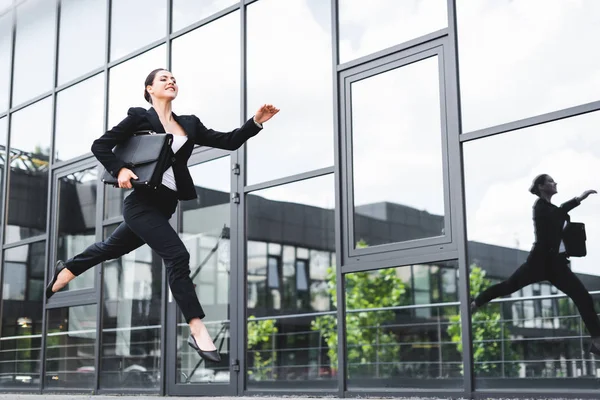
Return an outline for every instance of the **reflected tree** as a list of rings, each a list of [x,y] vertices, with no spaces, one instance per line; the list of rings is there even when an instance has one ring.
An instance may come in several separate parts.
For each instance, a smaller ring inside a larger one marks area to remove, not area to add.
[[[275,354],[272,347],[274,340],[274,334],[278,333],[278,329],[275,325],[275,320],[255,320],[255,316],[249,316],[247,327],[248,333],[248,351],[252,353],[252,368],[248,370],[248,374],[253,380],[257,381],[272,380],[276,379],[276,373],[274,370]]]
[[[519,365],[514,361],[518,360],[518,353],[511,347],[510,334],[508,327],[503,321],[500,304],[490,303],[478,310],[472,317],[472,329],[474,372],[480,376],[495,377],[504,376],[508,377],[517,376],[519,371]],[[472,299],[491,285],[491,280],[487,279],[485,270],[473,264],[470,269],[470,295]],[[447,330],[452,341],[456,344],[458,351],[462,353],[462,333],[460,321],[460,315],[450,316],[450,323]]]

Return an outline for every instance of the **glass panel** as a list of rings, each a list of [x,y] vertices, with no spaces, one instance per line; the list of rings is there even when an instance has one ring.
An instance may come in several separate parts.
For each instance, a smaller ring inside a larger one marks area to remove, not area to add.
[[[201,1],[193,0],[173,0],[172,16],[173,20],[172,25],[172,30],[176,31],[197,22],[218,12],[228,7],[239,3],[239,0],[205,0]],[[240,25],[239,14],[236,12],[238,26]]]
[[[354,237],[356,242],[363,240],[370,246],[407,241],[444,235],[444,224],[445,220],[442,151],[442,136],[438,63],[438,57],[429,58],[352,83],[351,88],[354,203]],[[390,93],[389,102],[381,97],[381,93]],[[411,190],[398,190],[399,186]]]
[[[247,286],[248,343],[247,354],[248,388],[301,388],[307,385],[320,388],[337,388],[337,344],[336,323],[335,270],[334,215],[335,199],[333,174],[257,191],[247,195],[247,249],[248,259]],[[281,255],[267,254],[267,248],[272,249],[278,246],[282,249]],[[315,317],[314,312],[323,312],[323,317]]]
[[[0,199],[4,199],[4,170],[6,167],[6,156],[7,134],[7,124],[8,118],[4,117],[0,119]]]
[[[13,74],[13,107],[34,97],[52,89],[54,64],[56,12],[56,2],[45,0],[28,0],[20,4],[17,8],[17,24],[15,48],[15,56]]]
[[[62,91],[57,94],[57,105],[55,143],[55,161],[67,160],[90,152],[92,142],[102,134],[104,118],[104,74],[101,73],[74,86]]]
[[[248,117],[253,116],[258,107],[265,103],[271,103],[281,109],[280,113],[266,123],[265,129],[248,141],[248,184],[266,181],[333,165],[333,124],[331,11],[330,2],[319,0],[262,0],[248,5],[247,22]],[[277,49],[277,57],[265,57],[265,49]]]
[[[177,342],[178,354],[176,377],[178,383],[226,383],[230,381],[230,303],[229,299],[230,281],[230,228],[231,224],[230,211],[230,157],[225,157],[190,167],[190,171],[198,194],[198,199],[180,202],[181,214],[180,236],[190,254],[190,275],[196,288],[196,292],[206,316],[203,321],[206,325],[221,356],[221,363],[202,363],[197,353],[188,346],[187,339],[190,333],[189,328],[182,314],[178,312]]]
[[[535,238],[531,207],[538,198],[527,191],[534,178],[541,173],[548,173],[558,184],[558,193],[552,197],[552,204],[559,205],[589,189],[597,189],[597,178],[588,172],[600,168],[600,139],[596,128],[600,123],[600,111],[474,141],[464,144],[465,189],[468,241],[468,261],[471,267],[471,295],[476,296],[484,289],[509,277],[526,261]],[[589,335],[577,309],[568,297],[550,299],[540,298],[549,292],[539,285],[530,285],[504,299],[502,303],[491,303],[480,308],[473,318],[473,331],[476,385],[481,388],[503,388],[507,387],[597,389],[596,379],[600,374],[596,368],[598,358],[588,353]],[[596,250],[600,244],[600,210],[597,206],[598,194],[591,196],[570,212],[571,220],[586,223],[588,256],[579,258],[570,257],[571,269],[592,294],[597,303],[600,298],[600,279],[598,269],[600,255]],[[536,299],[518,300],[522,296],[536,296]]]
[[[78,77],[102,65],[105,61],[107,0],[61,0],[59,43],[59,57],[58,80],[59,85]],[[85,43],[84,47],[80,43]]]
[[[40,358],[43,311],[43,305],[42,301],[44,281],[45,249],[46,243],[42,241],[10,249],[4,252],[2,291],[2,327],[0,341],[0,388],[34,388],[39,387],[40,377]]]
[[[348,387],[352,389],[379,388],[411,388],[426,389],[463,388],[460,320],[458,303],[432,305],[430,300],[436,290],[445,293],[457,284],[457,262],[445,262],[440,264],[417,265],[346,274],[345,279],[348,380]],[[431,279],[446,269],[456,278],[449,287],[432,285],[439,279]]]
[[[95,348],[97,339],[96,330],[96,304],[54,309],[49,310],[47,316],[46,363],[46,376],[44,384],[45,388],[93,388],[95,381]]]
[[[51,98],[47,98],[13,114],[11,129],[10,158],[11,156],[7,223],[5,241],[9,243],[46,233],[46,225],[48,194],[48,172],[51,141],[52,117],[52,103]]]
[[[133,192],[133,189],[124,189],[116,188],[107,184],[105,187],[105,194],[104,217],[105,219],[122,216],[123,208],[123,202],[126,197]]]
[[[595,51],[589,51],[598,46],[595,38],[600,37],[600,25],[597,18],[600,13],[600,2],[593,0],[582,0],[575,3],[553,0],[540,3],[526,0],[504,1],[489,0],[481,1],[457,0],[462,124],[464,133],[585,103],[599,100],[600,82],[598,75],[600,60]],[[534,20],[536,30],[530,29]]]
[[[111,43],[110,60],[116,60],[130,53],[166,36],[166,27],[167,1],[163,0],[112,0],[111,7]],[[148,64],[145,66],[151,70],[159,67],[153,67],[154,64]],[[143,86],[143,80],[139,86]]]
[[[0,80],[5,81],[4,88],[5,88],[0,95],[0,113],[6,111],[9,106],[8,80],[10,79],[11,53],[12,44],[11,43],[12,19],[13,17],[12,12],[8,12],[0,17]]]
[[[96,208],[98,173],[97,168],[92,168],[61,177],[58,182],[58,189],[59,193],[57,206],[58,220],[57,253],[57,259],[65,261],[80,253],[95,242]],[[60,291],[84,289],[94,287],[96,268],[91,268],[69,283]],[[52,277],[52,272],[47,276]],[[49,271],[53,271],[54,265]]]
[[[144,81],[149,73],[156,68],[162,68],[166,62],[166,47],[162,45],[124,63],[118,65],[110,70],[109,89],[109,105],[108,126],[112,128],[125,118],[130,107],[142,107],[147,108],[151,105],[146,102],[143,96]]]
[[[6,9],[12,5],[13,1],[14,0],[0,0],[0,13],[1,13],[6,10]]]
[[[160,387],[162,308],[161,304],[163,283],[162,276],[162,259],[146,245],[115,260],[105,262],[103,266],[104,290],[102,330],[102,357],[100,377],[100,387],[110,389],[118,388],[137,389],[154,389],[158,391]],[[105,238],[113,232],[117,225],[106,228]]]
[[[240,22],[239,11],[229,15],[174,40],[172,45],[173,63],[173,73],[180,87],[176,108],[178,114],[196,114],[207,127],[223,131],[228,131],[240,125]],[[211,62],[197,63],[196,54],[202,54],[206,57],[211,57]]]
[[[339,42],[340,64],[407,41],[447,27],[448,21],[446,0],[397,1],[393,0],[376,1],[346,0],[339,0]]]

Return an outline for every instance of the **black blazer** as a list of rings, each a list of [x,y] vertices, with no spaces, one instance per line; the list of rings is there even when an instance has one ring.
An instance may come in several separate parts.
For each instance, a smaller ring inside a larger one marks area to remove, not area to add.
[[[197,195],[194,184],[187,166],[187,162],[193,150],[195,144],[229,150],[236,150],[251,137],[256,135],[261,129],[254,122],[252,118],[245,122],[241,127],[229,132],[219,132],[205,127],[196,115],[186,115],[178,116],[173,113],[173,117],[180,125],[187,134],[188,139],[181,149],[172,157],[172,166],[177,187],[178,199],[183,200],[195,199]],[[154,108],[145,109],[138,107],[133,107],[128,110],[127,117],[114,127],[99,138],[94,141],[91,147],[91,151],[111,175],[117,177],[121,168],[128,167],[126,163],[116,157],[112,151],[115,145],[126,141],[134,132],[142,130],[151,130],[157,133],[166,133]]]
[[[541,198],[539,198],[535,203],[533,207],[533,216],[535,232],[535,242],[532,249],[530,257],[536,258],[558,254],[560,243],[563,238],[563,230],[565,222],[570,222],[570,217],[567,213],[576,207],[580,204],[579,198],[574,198],[564,203],[559,207]]]

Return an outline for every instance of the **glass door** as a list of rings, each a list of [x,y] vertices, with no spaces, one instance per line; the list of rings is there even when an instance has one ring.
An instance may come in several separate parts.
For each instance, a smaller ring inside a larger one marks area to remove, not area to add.
[[[204,361],[187,343],[190,330],[170,291],[168,293],[168,352],[174,352],[167,357],[168,393],[180,395],[235,395],[236,376],[237,369],[232,363],[233,359],[230,345],[231,295],[230,255],[231,221],[231,177],[230,156],[224,156],[191,166],[190,171],[194,181],[198,198],[193,200],[180,202],[177,225],[179,234],[190,254],[190,272],[197,294],[206,316],[203,321],[207,327],[220,354],[222,360],[218,363]]]

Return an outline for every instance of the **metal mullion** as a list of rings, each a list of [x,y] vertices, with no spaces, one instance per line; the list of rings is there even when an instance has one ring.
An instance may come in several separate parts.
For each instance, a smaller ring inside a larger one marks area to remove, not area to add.
[[[54,92],[54,88],[50,90],[45,92],[33,98],[15,106],[11,109],[9,111],[10,113],[14,113],[47,98],[48,97],[52,96]],[[14,56],[13,58],[13,64],[14,62]],[[11,97],[12,99],[12,95],[11,93]],[[11,102],[12,104],[12,100],[11,98]]]
[[[371,259],[367,259],[360,262],[349,264],[344,264],[341,269],[344,274],[349,273],[379,270],[389,268],[401,267],[418,264],[425,264],[456,260],[460,254],[455,250],[435,252],[436,245],[430,248],[417,252],[402,252],[399,254],[392,254],[389,258]]]
[[[461,143],[462,123],[459,70],[457,17],[455,0],[447,0],[449,32],[448,49],[446,69],[448,78],[447,82],[448,114],[448,143],[449,167],[451,194],[451,201],[453,205],[454,222],[452,227],[454,241],[457,247],[458,257],[458,269],[459,273],[458,294],[460,303],[461,337],[463,361],[464,392],[466,396],[471,397],[475,387],[474,382],[472,344],[472,332],[470,308],[470,275],[468,257],[468,244],[466,218],[463,152]]]
[[[442,397],[445,399],[449,398],[454,399],[463,399],[465,395],[464,391],[460,389],[450,388],[442,388],[438,389],[434,388],[410,388],[396,388],[387,390],[383,389],[364,390],[349,390],[344,393],[344,397],[349,398],[381,397],[390,398],[388,397],[415,398],[416,395],[420,398],[427,398],[427,397],[436,399]]]
[[[45,240],[47,239],[47,234],[45,233],[46,234],[39,235],[32,237],[3,245],[3,248],[5,251],[9,249],[18,247]]]
[[[246,193],[253,192],[296,182],[326,175],[334,173],[335,167],[331,166],[305,172],[281,178],[276,179],[261,183],[248,186],[242,190]]]
[[[117,59],[113,61],[108,62],[108,68],[110,69],[115,67],[137,57],[166,43],[166,39],[162,38],[155,41],[122,57]]]
[[[236,377],[235,394],[239,396],[245,392],[247,384],[247,326],[247,241],[246,198],[244,191],[247,180],[247,145],[245,144],[234,153],[235,161],[240,167],[240,174],[236,180],[235,190],[240,193],[238,206],[232,224],[236,225],[231,227],[237,238],[236,242],[230,247],[235,255],[236,268],[237,274],[235,281],[238,289],[237,293],[241,293],[241,299],[236,296],[232,299],[241,311],[235,318],[235,335],[237,346],[237,354],[239,362],[239,371]],[[244,0],[240,0],[239,8],[240,12],[240,124],[245,122],[247,115],[247,7]]]
[[[49,304],[46,304],[46,311],[52,309],[56,309],[73,307],[77,306],[97,304],[97,300],[94,295],[97,291],[93,288],[88,288],[70,292],[66,292],[54,295]]]
[[[473,140],[492,136],[507,132],[518,130],[535,126],[568,118],[593,112],[600,111],[600,100],[555,111],[498,125],[470,132],[460,135],[460,141],[464,143]]]
[[[171,34],[169,28],[168,39],[173,40],[188,33],[212,22],[236,11],[240,6],[239,4],[228,7],[216,13],[202,19]]]
[[[80,83],[105,71],[105,67],[99,67],[87,73],[60,85],[56,87],[56,92],[59,92],[67,89]]]

